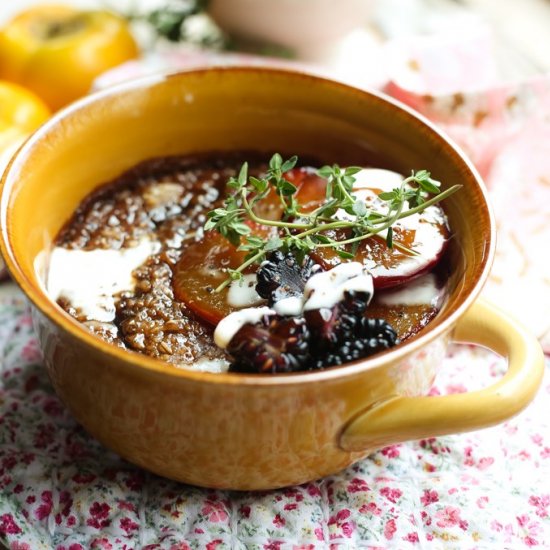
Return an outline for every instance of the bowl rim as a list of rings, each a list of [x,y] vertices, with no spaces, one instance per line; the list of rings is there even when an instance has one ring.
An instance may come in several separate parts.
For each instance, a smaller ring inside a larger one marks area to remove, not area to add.
[[[262,66],[213,66],[206,68],[172,71],[132,79],[90,94],[72,103],[56,113],[27,139],[13,156],[4,171],[0,180],[0,250],[10,274],[34,306],[59,328],[99,352],[116,360],[117,365],[131,370],[156,376],[188,380],[196,383],[255,386],[270,386],[293,385],[324,381],[355,376],[390,363],[394,364],[405,359],[449,331],[476,300],[488,277],[494,259],[496,244],[496,223],[488,197],[488,192],[479,173],[458,145],[443,131],[422,115],[401,102],[381,92],[357,87],[332,79],[303,71]],[[489,223],[488,231],[489,241],[482,259],[478,280],[470,289],[464,300],[442,322],[400,346],[381,353],[371,358],[361,359],[339,366],[313,371],[271,374],[215,373],[179,368],[164,361],[110,344],[85,329],[83,325],[67,314],[51,300],[42,285],[35,285],[18,262],[16,253],[12,246],[6,221],[11,192],[17,173],[36,144],[53,131],[60,122],[100,100],[116,97],[130,91],[143,90],[186,75],[214,73],[261,73],[274,74],[284,78],[304,79],[361,96],[370,96],[370,100],[392,106],[403,116],[424,127],[436,138],[445,150],[455,156],[456,160],[464,166],[475,181],[483,198],[482,206],[486,211]]]

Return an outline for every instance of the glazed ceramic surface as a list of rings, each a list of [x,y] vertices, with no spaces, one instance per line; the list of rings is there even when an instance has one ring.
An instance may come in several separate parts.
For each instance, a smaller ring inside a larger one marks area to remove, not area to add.
[[[37,331],[53,386],[83,426],[103,443],[136,464],[167,477],[203,486],[239,489],[264,489],[300,483],[338,471],[382,445],[409,439],[463,431],[493,424],[518,413],[532,398],[540,382],[543,366],[540,346],[521,327],[487,304],[474,302],[488,274],[494,251],[494,225],[479,177],[461,154],[429,124],[388,99],[326,80],[290,72],[256,69],[213,69],[138,81],[92,95],[55,116],[26,143],[5,173],[1,197],[2,251],[13,276],[33,303]],[[452,228],[450,293],[445,307],[425,331],[404,345],[371,359],[322,371],[282,375],[213,374],[183,370],[100,341],[48,299],[42,280],[53,238],[83,198],[96,187],[146,158],[206,151],[247,149],[313,156],[332,163],[382,166],[407,173],[412,169],[426,168],[447,187],[458,183],[464,187],[445,204]],[[450,338],[483,344],[509,358],[509,373],[496,385],[475,393],[425,398]]]

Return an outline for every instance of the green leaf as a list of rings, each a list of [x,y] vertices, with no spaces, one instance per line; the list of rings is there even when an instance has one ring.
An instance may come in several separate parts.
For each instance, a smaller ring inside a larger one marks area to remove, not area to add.
[[[440,182],[431,179],[427,179],[425,180],[420,180],[419,183],[420,187],[425,191],[429,193],[434,194],[436,195],[440,193]]]
[[[324,235],[318,234],[314,236],[313,240],[315,243],[322,244],[329,244],[338,242],[331,239]]]
[[[352,207],[353,211],[354,214],[359,217],[365,216],[368,212],[367,206],[366,206],[365,202],[360,200],[356,200]]]
[[[241,188],[245,186],[246,186],[247,181],[248,177],[248,163],[244,162],[239,172],[238,178],[238,182]]]
[[[327,202],[317,209],[316,216],[331,217],[335,214],[338,209],[339,201],[336,199],[332,199]]]
[[[333,193],[333,187],[332,180],[328,179],[327,182],[326,188],[325,197],[327,200],[331,198]]]
[[[297,187],[293,184],[285,179],[283,179],[278,182],[277,187],[277,193],[282,195],[285,196],[290,196],[294,194],[297,190]]]
[[[280,154],[279,153],[275,153],[271,158],[269,162],[269,166],[271,170],[276,171],[281,170],[283,162],[283,160]]]
[[[354,254],[348,252],[340,248],[337,248],[336,251],[339,257],[343,259],[352,259],[354,258]]]
[[[424,179],[430,178],[431,175],[429,171],[425,170],[420,170],[415,173],[413,171],[413,175],[414,179],[418,181]]]
[[[269,185],[268,181],[264,179],[259,179],[253,176],[250,176],[249,180],[252,186],[258,193],[262,193],[266,191]]]
[[[334,175],[332,167],[326,165],[317,170],[317,175],[318,175],[323,178],[328,179],[334,176]]]
[[[295,155],[289,159],[284,162],[281,167],[281,170],[284,172],[288,171],[295,167],[296,164],[299,158]]]
[[[243,223],[237,222],[232,224],[232,228],[234,231],[240,235],[247,235],[249,234],[251,230],[249,226]]]
[[[344,173],[345,173],[346,176],[353,176],[359,172],[363,170],[363,168],[355,166],[351,166],[346,168]]]
[[[291,196],[290,198],[290,202],[285,209],[285,215],[289,217],[294,216],[297,214],[299,207],[299,203],[295,197],[296,196]]]
[[[283,241],[278,237],[274,237],[269,239],[265,245],[264,250],[269,251],[276,250],[282,247],[283,243]]]
[[[227,186],[232,189],[239,189],[241,186],[237,178],[231,177],[227,182]]]
[[[251,246],[255,248],[259,248],[259,247],[263,246],[265,241],[260,237],[252,235],[249,235],[245,237],[246,242]]]
[[[204,230],[207,231],[214,229],[216,226],[216,221],[212,220],[214,219],[208,219],[204,225]]]
[[[217,208],[208,213],[208,217],[214,218],[215,217],[223,217],[227,215],[228,213],[226,209],[222,208]]]
[[[379,199],[386,201],[390,201],[394,199],[396,195],[396,190],[392,190],[394,191],[380,193],[378,196]]]
[[[343,180],[341,181],[345,184],[347,191],[351,191],[355,182],[355,177],[354,177],[350,175],[344,175],[341,179]]]
[[[232,244],[236,247],[240,246],[240,242],[241,236],[231,228],[225,227],[224,228],[223,226],[218,229],[220,233],[221,234]]]
[[[393,248],[393,228],[391,227],[390,226],[387,230],[386,243],[389,249]]]

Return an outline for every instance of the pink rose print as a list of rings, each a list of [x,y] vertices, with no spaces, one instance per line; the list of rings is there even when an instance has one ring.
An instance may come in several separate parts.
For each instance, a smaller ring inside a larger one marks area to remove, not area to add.
[[[483,457],[478,461],[477,466],[477,468],[482,471],[490,467],[494,462],[494,458],[492,457]]]
[[[393,539],[393,537],[397,529],[396,524],[394,519],[391,519],[386,522],[384,529],[384,535],[387,540],[389,540]]]
[[[398,489],[392,489],[388,487],[383,487],[380,491],[381,494],[388,499],[391,503],[396,503],[402,495],[402,491]]]
[[[534,495],[529,498],[529,504],[536,507],[536,515],[540,517],[540,518],[544,518],[548,517],[548,509],[547,509],[550,504],[550,494],[546,494],[539,497]]]
[[[106,503],[94,502],[90,508],[89,511],[91,518],[87,519],[86,524],[89,526],[99,529],[106,527],[111,524],[108,518],[111,507]]]
[[[59,416],[63,413],[64,409],[60,402],[56,399],[52,398],[48,398],[45,402],[43,406],[43,410],[48,414],[55,417]]]
[[[10,550],[32,550],[30,546],[26,543],[23,543],[15,541],[9,545]]]
[[[370,489],[367,483],[364,479],[358,478],[353,478],[348,486],[348,492],[353,493],[365,491],[369,491]]]
[[[383,455],[390,459],[399,457],[400,453],[398,445],[392,445],[385,448],[381,451]]]
[[[246,505],[244,505],[240,507],[239,511],[240,513],[243,518],[249,518],[250,516],[251,509],[250,506]]]
[[[410,532],[412,533],[409,533],[402,539],[408,542],[415,544],[419,542],[419,538],[418,533],[414,532]]]
[[[437,526],[443,528],[452,527],[458,525],[461,529],[466,530],[468,526],[468,522],[460,518],[460,509],[450,506],[446,506],[443,510],[440,510],[435,513],[436,523]]]
[[[281,550],[282,541],[271,541],[263,546],[263,549],[266,550]]]
[[[325,541],[324,532],[322,528],[323,527],[317,527],[316,529],[315,527],[314,533],[318,541]]]
[[[20,528],[15,521],[11,514],[4,514],[0,516],[0,534],[4,535],[7,534],[19,534],[22,532]]]
[[[209,522],[219,522],[228,520],[228,515],[225,510],[221,502],[211,501],[207,501],[205,505],[201,508],[201,513],[207,517]]]
[[[279,515],[281,514],[277,514],[273,520],[273,524],[277,527],[281,528],[282,527],[286,524],[286,520]]]
[[[191,547],[185,542],[181,542],[170,546],[170,550],[191,550]]]
[[[436,490],[425,489],[423,493],[423,495],[420,499],[424,507],[428,506],[429,504],[434,503],[439,501],[439,496]]]
[[[42,357],[41,353],[39,349],[38,344],[36,340],[32,339],[27,342],[21,351],[21,355],[24,360],[28,363],[35,363],[40,361]]]
[[[137,511],[135,507],[132,503],[124,501],[119,501],[117,505],[119,510],[127,510],[133,512]]]
[[[478,498],[476,502],[478,507],[481,509],[484,509],[488,503],[489,502],[489,498],[486,496],[482,496]]]
[[[467,388],[462,384],[450,384],[446,386],[446,393],[449,394],[463,393],[467,391]]]
[[[215,550],[223,541],[220,539],[215,539],[207,544],[206,546],[206,550]]]
[[[542,532],[542,526],[538,522],[530,520],[529,516],[523,515],[516,518],[519,525],[523,532],[523,541],[528,547],[537,546],[539,545],[539,541],[535,537]]]
[[[82,484],[89,483],[93,482],[96,478],[97,477],[93,474],[75,474],[72,478],[72,480],[76,483]]]
[[[359,510],[360,513],[365,514],[371,514],[377,516],[378,516],[382,513],[382,509],[374,502],[368,502],[370,503],[363,504]]]
[[[307,486],[307,491],[308,495],[312,497],[316,497],[321,496],[321,492],[320,489],[317,485],[311,484]]]
[[[120,527],[125,531],[127,535],[131,535],[132,532],[139,528],[139,525],[135,522],[133,521],[129,518],[122,518],[120,521]]]
[[[328,522],[329,529],[331,526],[335,526],[337,530],[341,530],[341,534],[339,533],[331,532],[330,539],[337,538],[343,535],[348,538],[350,538],[354,530],[354,525],[352,522],[346,521],[351,515],[350,509],[344,509],[339,511],[336,515],[331,517]]]
[[[73,503],[73,500],[69,492],[64,490],[60,492],[59,499],[60,504],[63,505],[62,512],[63,516],[68,516],[69,513]]]
[[[91,549],[106,550],[113,550],[113,547],[109,541],[105,538],[97,538],[92,541],[91,545]]]

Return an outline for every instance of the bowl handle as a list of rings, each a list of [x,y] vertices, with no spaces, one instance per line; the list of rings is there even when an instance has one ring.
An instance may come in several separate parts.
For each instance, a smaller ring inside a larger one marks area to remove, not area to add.
[[[498,382],[484,389],[467,393],[430,397],[394,397],[373,406],[353,419],[343,430],[340,437],[340,447],[347,451],[359,451],[378,448],[398,442],[467,431],[494,425],[513,416],[524,408],[533,398],[541,384],[544,368],[544,356],[539,342],[524,327],[492,305],[479,299],[456,325],[453,341],[479,344],[508,359],[508,371]]]

